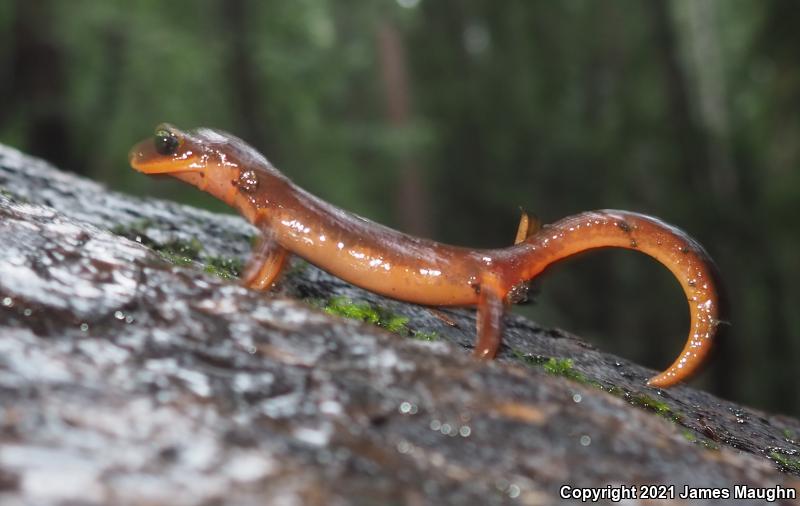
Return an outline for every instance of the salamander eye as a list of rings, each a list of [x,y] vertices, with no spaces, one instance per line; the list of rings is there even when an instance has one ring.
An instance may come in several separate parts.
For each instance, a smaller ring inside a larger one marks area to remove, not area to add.
[[[181,144],[181,139],[173,132],[164,128],[160,128],[156,130],[154,139],[155,149],[159,154],[167,156],[170,155],[174,155]]]

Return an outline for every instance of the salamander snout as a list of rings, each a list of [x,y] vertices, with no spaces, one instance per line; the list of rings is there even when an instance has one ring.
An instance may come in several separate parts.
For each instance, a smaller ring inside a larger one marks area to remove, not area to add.
[[[148,174],[167,174],[191,169],[192,159],[196,157],[197,150],[187,142],[187,135],[170,124],[162,123],[156,127],[154,136],[135,145],[129,153],[129,162],[135,170]]]
[[[184,132],[169,124],[164,123],[157,126],[153,136],[136,144],[129,153],[129,164],[139,172],[154,176],[168,175],[205,191],[229,204],[233,205],[237,194],[257,185],[255,177],[242,177],[237,157],[227,149],[229,144],[228,138],[217,132],[205,129],[188,132]]]

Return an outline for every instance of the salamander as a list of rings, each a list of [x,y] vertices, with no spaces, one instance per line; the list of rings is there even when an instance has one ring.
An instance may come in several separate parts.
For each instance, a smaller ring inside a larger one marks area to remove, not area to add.
[[[579,213],[542,227],[524,215],[514,245],[496,249],[472,249],[453,246],[402,233],[336,207],[296,186],[253,148],[233,135],[205,128],[184,132],[167,123],[157,126],[155,135],[135,145],[128,156],[133,169],[148,175],[168,175],[201,189],[236,209],[261,232],[241,278],[244,286],[257,290],[268,290],[281,272],[290,252],[359,287],[396,299],[429,306],[477,306],[477,337],[473,354],[480,359],[493,359],[501,343],[504,315],[508,306],[517,301],[520,290],[554,263],[585,251],[601,248],[626,248],[647,254],[667,267],[682,286],[689,305],[690,329],[685,347],[671,366],[647,382],[652,387],[669,387],[691,376],[708,357],[719,323],[719,300],[714,264],[701,246],[684,232],[651,216],[621,210],[602,210]]]

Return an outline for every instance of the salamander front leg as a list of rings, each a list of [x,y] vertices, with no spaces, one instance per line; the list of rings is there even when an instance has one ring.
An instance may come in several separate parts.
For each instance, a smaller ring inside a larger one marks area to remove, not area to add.
[[[258,238],[242,275],[242,285],[250,289],[262,291],[270,288],[282,270],[287,257],[287,250],[282,247],[270,237],[262,233]]]
[[[502,340],[503,322],[505,310],[504,298],[505,294],[491,286],[481,285],[481,290],[477,307],[477,341],[473,353],[476,358],[485,359],[491,359],[495,357]]]

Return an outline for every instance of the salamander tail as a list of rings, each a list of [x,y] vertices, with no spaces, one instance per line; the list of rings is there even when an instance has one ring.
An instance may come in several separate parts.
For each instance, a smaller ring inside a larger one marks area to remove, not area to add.
[[[719,323],[719,300],[716,271],[712,260],[698,243],[682,231],[652,217],[624,211],[603,210],[574,215],[547,226],[515,248],[520,248],[521,262],[524,266],[523,279],[528,280],[536,276],[549,266],[561,260],[588,250],[613,247],[637,250],[657,260],[669,269],[683,288],[689,305],[690,327],[687,341],[681,353],[671,366],[648,381],[648,385],[655,387],[669,387],[687,378],[699,368],[710,352]]]

